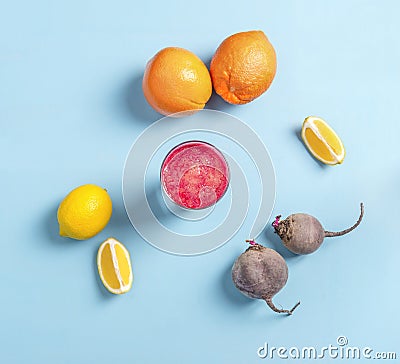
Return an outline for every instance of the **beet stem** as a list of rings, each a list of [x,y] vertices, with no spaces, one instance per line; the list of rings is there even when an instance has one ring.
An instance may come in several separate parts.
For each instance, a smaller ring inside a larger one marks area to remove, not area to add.
[[[335,237],[344,235],[350,232],[359,226],[363,218],[364,212],[364,206],[362,202],[360,205],[360,215],[356,223],[351,227],[347,229],[337,232],[335,232],[325,231],[325,237]]]
[[[282,215],[278,215],[278,217],[277,215],[273,223],[272,222],[272,226],[275,228],[275,232],[277,231],[279,224],[281,216]]]
[[[245,241],[249,243],[249,244],[255,246],[253,245],[257,245],[254,239],[248,239]]]
[[[292,315],[293,311],[300,305],[300,302],[297,302],[291,310],[279,309],[273,304],[272,299],[273,298],[264,298],[264,299],[267,304],[274,312],[281,313],[285,313],[289,315]]]

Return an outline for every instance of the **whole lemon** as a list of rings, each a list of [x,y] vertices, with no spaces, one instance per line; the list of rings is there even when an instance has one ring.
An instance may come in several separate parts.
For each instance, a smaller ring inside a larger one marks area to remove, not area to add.
[[[83,240],[91,238],[103,230],[109,221],[112,213],[112,201],[106,190],[94,184],[87,184],[78,187],[71,191],[63,200],[58,208],[57,217],[60,229],[58,233],[62,236],[72,238],[78,240]]]

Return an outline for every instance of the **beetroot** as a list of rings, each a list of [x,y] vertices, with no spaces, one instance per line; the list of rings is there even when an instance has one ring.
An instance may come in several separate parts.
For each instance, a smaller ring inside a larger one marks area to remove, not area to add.
[[[296,254],[310,254],[317,250],[321,245],[325,237],[335,237],[347,234],[359,226],[362,220],[364,212],[364,207],[362,202],[360,205],[360,215],[356,223],[351,227],[339,232],[335,232],[325,231],[320,222],[314,217],[310,215],[302,213],[292,214],[284,220],[280,221],[281,215],[277,216],[272,225],[286,247],[289,250]]]
[[[253,240],[248,241],[251,245],[247,250],[238,257],[233,266],[232,271],[232,279],[236,287],[245,295],[251,298],[260,299],[264,300],[272,310],[278,313],[284,313],[291,315],[300,303],[299,301],[291,310],[279,309],[273,304],[272,299],[286,284],[288,277],[288,268],[283,257],[274,250],[265,247],[255,243]]]

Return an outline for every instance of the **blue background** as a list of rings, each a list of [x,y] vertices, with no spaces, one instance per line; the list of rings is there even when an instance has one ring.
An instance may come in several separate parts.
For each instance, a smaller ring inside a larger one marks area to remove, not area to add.
[[[369,346],[377,351],[399,351],[399,278],[397,221],[400,217],[399,126],[400,59],[398,14],[400,7],[397,1],[245,1],[166,2],[162,1],[61,1],[2,1],[0,16],[0,44],[1,264],[0,337],[1,359],[4,363],[133,363],[260,363],[256,350],[266,341],[272,346],[325,346],[336,343],[337,336],[346,335],[350,345]],[[278,250],[287,259],[290,274],[287,286],[275,297],[275,304],[290,308],[299,298],[302,304],[291,317],[276,315],[262,302],[249,300],[234,289],[229,277],[232,262],[246,247],[240,237],[209,254],[184,258],[163,253],[144,242],[132,228],[124,210],[121,189],[122,166],[132,143],[144,128],[161,117],[145,103],[141,88],[141,80],[146,61],[162,47],[179,46],[192,50],[208,63],[219,43],[230,34],[249,29],[263,29],[277,50],[278,72],[269,92],[246,106],[230,106],[214,95],[207,107],[229,112],[251,125],[266,144],[276,167],[277,193],[274,215],[303,211],[316,215],[328,230],[342,229],[353,223],[358,216],[360,200],[365,202],[366,216],[358,231],[334,240],[326,240],[323,247],[313,255],[297,258],[283,248],[269,227],[257,241]],[[88,241],[79,242],[59,237],[56,216],[57,205],[72,188],[85,183],[95,183],[108,188],[114,204],[113,217],[104,231]],[[135,277],[133,290],[125,296],[111,296],[98,282],[95,258],[99,244],[111,234],[126,244],[131,253]],[[324,168],[310,156],[296,135],[305,116],[321,115],[335,128],[348,149],[344,165]]]

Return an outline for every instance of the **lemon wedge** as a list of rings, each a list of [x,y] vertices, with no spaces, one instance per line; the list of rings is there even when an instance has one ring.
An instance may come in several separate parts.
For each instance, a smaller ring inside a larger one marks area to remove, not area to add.
[[[98,250],[97,261],[98,270],[101,280],[108,291],[114,294],[122,294],[128,292],[131,288],[133,280],[133,276],[129,252],[121,242],[113,238],[109,238],[101,244]]]
[[[333,165],[340,164],[343,162],[345,155],[345,149],[341,140],[334,130],[321,118],[313,116],[309,116],[304,120],[301,132],[301,136],[305,144],[313,156],[324,164]]]

